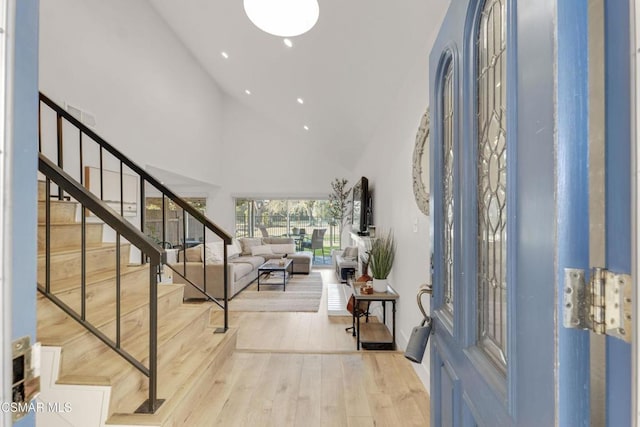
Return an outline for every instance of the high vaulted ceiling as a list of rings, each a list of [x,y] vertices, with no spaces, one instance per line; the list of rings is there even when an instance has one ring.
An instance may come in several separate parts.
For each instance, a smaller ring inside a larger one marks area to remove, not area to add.
[[[305,139],[325,145],[345,154],[354,153],[365,145],[384,118],[406,79],[408,71],[418,60],[426,64],[431,42],[450,2],[445,0],[319,0],[320,16],[316,26],[305,34],[291,38],[294,47],[285,47],[282,38],[264,33],[253,25],[245,14],[242,0],[148,0],[223,91]],[[303,98],[304,104],[297,103],[297,98]],[[417,88],[427,94],[429,89]],[[229,54],[226,60],[220,52]]]

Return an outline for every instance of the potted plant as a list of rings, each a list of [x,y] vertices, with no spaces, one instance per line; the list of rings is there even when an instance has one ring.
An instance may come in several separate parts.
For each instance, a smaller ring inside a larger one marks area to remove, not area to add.
[[[385,292],[387,285],[387,278],[392,268],[395,256],[396,245],[394,239],[392,231],[390,230],[386,233],[381,233],[372,243],[369,253],[369,265],[373,278],[373,286],[375,292]]]
[[[342,233],[347,223],[348,217],[347,213],[349,204],[349,198],[351,193],[351,189],[347,187],[348,182],[345,178],[341,179],[336,178],[331,184],[332,189],[332,193],[329,194],[329,217],[339,225],[339,231],[340,235],[339,242],[340,248],[342,248]]]

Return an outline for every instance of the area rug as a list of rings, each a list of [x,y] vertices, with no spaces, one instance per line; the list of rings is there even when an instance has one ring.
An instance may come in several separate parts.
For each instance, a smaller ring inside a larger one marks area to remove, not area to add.
[[[293,275],[286,285],[286,291],[283,292],[282,280],[281,276],[270,280],[279,282],[279,284],[264,283],[261,278],[260,292],[257,291],[257,280],[248,287],[242,291],[229,302],[229,311],[261,312],[315,312],[319,310],[323,286],[320,272],[312,272],[308,275],[300,274]]]

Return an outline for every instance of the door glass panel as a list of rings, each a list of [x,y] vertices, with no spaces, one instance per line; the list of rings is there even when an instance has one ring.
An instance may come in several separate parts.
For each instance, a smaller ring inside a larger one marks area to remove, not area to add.
[[[452,63],[450,60],[445,69],[443,91],[443,175],[443,194],[444,198],[443,209],[443,217],[444,221],[443,234],[443,245],[445,265],[444,266],[444,306],[446,310],[453,314],[453,304],[454,298],[453,277],[454,255],[453,249],[454,235],[454,180],[453,176],[454,172],[453,116],[453,94]]]
[[[506,30],[506,13],[504,0],[486,0],[481,15],[477,42],[478,72],[477,82],[478,92],[478,114],[477,169],[478,177],[477,196],[478,234],[477,238],[478,260],[477,274],[478,284],[478,344],[502,372],[506,372],[507,283],[506,270],[507,236],[506,232],[507,210],[506,195],[507,173],[506,154],[507,150],[506,135]]]

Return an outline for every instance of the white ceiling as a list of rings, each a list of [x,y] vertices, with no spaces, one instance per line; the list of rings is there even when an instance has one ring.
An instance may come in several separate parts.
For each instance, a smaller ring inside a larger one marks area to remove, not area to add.
[[[316,26],[306,34],[292,38],[293,48],[286,48],[282,38],[264,33],[253,25],[245,15],[242,0],[148,0],[222,89],[226,93],[304,138],[322,144],[332,144],[332,148],[347,155],[357,152],[369,141],[378,124],[382,122],[405,80],[409,69],[419,60],[424,62],[429,53],[431,41],[449,4],[447,0],[319,0],[320,16]],[[228,60],[221,56],[221,51],[228,52]],[[302,106],[296,100],[299,96],[305,100]],[[309,125],[309,131],[302,130],[304,125]],[[249,89],[252,94],[247,96],[244,89]]]

